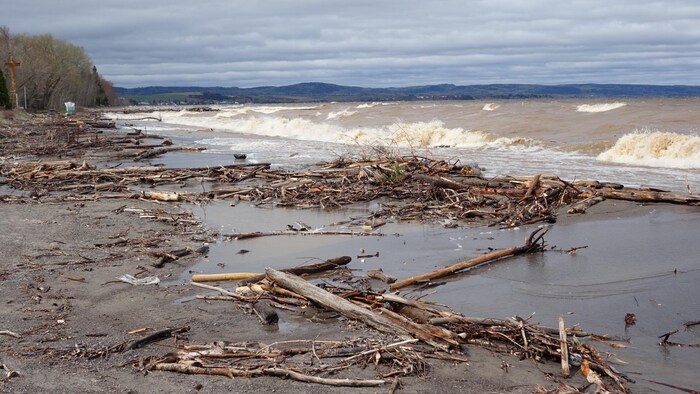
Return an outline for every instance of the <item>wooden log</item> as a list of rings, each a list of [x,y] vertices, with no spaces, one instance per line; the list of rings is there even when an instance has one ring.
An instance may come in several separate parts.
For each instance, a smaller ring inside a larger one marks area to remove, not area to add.
[[[537,244],[547,232],[548,230],[541,228],[531,233],[523,246],[512,247],[507,249],[494,251],[468,260],[426,273],[408,278],[391,284],[390,289],[395,290],[411,285],[436,279],[452,275],[458,272],[480,265],[497,261],[509,257],[521,254],[538,251],[542,248]]]
[[[136,156],[135,161],[137,161],[145,159],[150,158],[170,152],[177,151],[202,151],[206,149],[202,147],[189,147],[169,146],[161,147],[149,149],[142,152]]]
[[[407,331],[384,317],[334,294],[313,285],[295,275],[288,274],[271,268],[265,268],[266,275],[279,286],[294,292],[300,294],[325,308],[336,311],[349,318],[361,321],[370,326],[384,332],[394,333],[400,335],[408,335]]]
[[[241,374],[235,375],[231,368],[225,367],[201,367],[184,364],[174,363],[158,363],[149,368],[152,370],[161,371],[176,372],[186,374],[212,375],[221,376],[225,376],[231,378],[235,376],[249,376],[250,374],[245,375]]]
[[[596,197],[591,197],[572,205],[567,211],[568,214],[585,214],[588,208],[597,204],[605,200],[605,198],[601,196],[594,196]]]
[[[448,349],[455,344],[452,336],[441,331],[433,330],[439,327],[429,326],[424,327],[385,309],[381,309],[379,313],[374,312],[317,287],[298,277],[266,267],[267,277],[280,286],[302,295],[308,299],[325,308],[339,313],[347,318],[359,321],[382,332],[405,336],[412,335],[433,346],[440,349]],[[448,337],[442,337],[437,335],[444,335]]]
[[[537,174],[530,182],[530,185],[525,195],[522,199],[523,200],[524,200],[534,195],[536,196],[535,192],[540,183],[541,174]]]
[[[128,344],[123,350],[132,350],[140,348],[148,344],[172,337],[174,334],[183,333],[189,331],[190,327],[188,326],[177,328],[170,328],[158,331],[145,337],[136,340]]]
[[[372,380],[350,379],[345,379],[323,378],[315,376],[307,375],[287,369],[281,368],[264,368],[262,371],[264,375],[288,378],[302,382],[313,383],[343,387],[374,387],[386,384],[386,381],[378,379]]]
[[[177,202],[181,200],[182,196],[180,193],[174,192],[145,191],[141,191],[141,196],[148,199],[165,202]]]
[[[464,178],[458,182],[445,177],[441,177],[429,176],[421,174],[412,174],[412,178],[424,182],[433,184],[436,187],[457,190],[464,190],[474,186],[482,188],[513,188],[513,186],[510,182],[492,181],[476,177]]]
[[[564,319],[563,315],[559,315],[559,328],[560,346],[560,350],[562,371],[563,377],[567,378],[570,376],[568,346],[567,341],[567,337]]]
[[[274,367],[270,368],[262,368],[250,370],[237,369],[226,367],[201,367],[192,365],[167,362],[169,363],[158,363],[150,367],[151,370],[175,372],[187,374],[196,374],[225,376],[230,378],[237,377],[248,377],[273,376],[283,378],[287,378],[302,382],[344,387],[374,387],[386,384],[384,380],[343,379],[329,378],[323,378],[304,374],[287,369]]]
[[[361,231],[348,230],[342,231],[295,231],[289,230],[287,231],[257,232],[224,234],[224,237],[230,239],[241,240],[273,236],[329,236],[336,235],[359,236],[384,236],[385,234],[381,233],[369,232],[365,230]]]
[[[277,324],[279,320],[279,317],[276,311],[270,306],[268,302],[264,301],[257,301],[253,306],[253,310],[263,324],[270,325]]]
[[[397,278],[388,275],[384,273],[382,269],[378,269],[376,270],[368,270],[366,274],[370,278],[379,280],[385,283],[389,284],[393,283],[397,281]]]
[[[188,248],[179,249],[164,253],[160,253],[156,254],[161,258],[156,262],[150,265],[156,268],[162,268],[166,264],[177,260],[181,257],[187,256],[193,252],[191,248],[187,247]]]
[[[279,271],[296,275],[305,275],[323,272],[335,269],[346,265],[350,263],[352,259],[350,256],[339,256],[341,257],[332,258],[320,263],[296,266],[294,267],[280,269]],[[266,274],[258,274],[258,275],[245,278],[241,281],[241,284],[254,283],[258,282],[265,278]]]
[[[260,276],[260,273],[254,273],[239,272],[235,273],[231,273],[209,274],[194,274],[191,279],[194,282],[224,281],[228,281],[245,279]]]
[[[597,189],[604,188],[621,189],[624,187],[622,184],[607,182],[603,182],[587,180],[581,180],[577,181],[570,182],[574,186],[580,186],[592,188]]]
[[[601,189],[593,191],[593,195],[608,199],[623,200],[639,202],[656,202],[678,204],[687,205],[700,206],[700,195],[694,194],[687,194],[668,192],[650,191],[646,190],[632,189],[613,190],[605,189]]]

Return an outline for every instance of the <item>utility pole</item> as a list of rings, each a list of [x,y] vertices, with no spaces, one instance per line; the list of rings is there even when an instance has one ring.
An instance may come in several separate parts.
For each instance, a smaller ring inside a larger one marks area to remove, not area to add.
[[[18,107],[18,97],[16,89],[16,75],[15,68],[21,65],[21,63],[16,61],[13,55],[10,55],[9,59],[4,65],[10,69],[11,89],[11,97],[14,102],[14,108]]]

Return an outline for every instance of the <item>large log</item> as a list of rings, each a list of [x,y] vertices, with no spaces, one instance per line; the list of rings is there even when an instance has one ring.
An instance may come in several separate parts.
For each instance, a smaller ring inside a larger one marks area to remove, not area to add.
[[[429,176],[421,174],[413,174],[412,178],[423,182],[430,183],[439,188],[443,188],[457,190],[462,190],[467,189],[473,186],[484,188],[513,188],[513,184],[509,182],[499,181],[491,181],[484,179],[475,177],[463,178],[459,182],[443,177]]]
[[[648,190],[632,189],[613,190],[607,189],[593,190],[594,195],[610,199],[623,200],[639,202],[657,202],[678,204],[687,205],[700,206],[700,195],[694,194],[688,194]]]
[[[548,231],[541,228],[531,233],[524,246],[518,246],[507,249],[494,251],[468,260],[426,273],[401,280],[390,285],[390,290],[396,290],[408,286],[452,275],[463,270],[487,263],[492,262],[516,255],[538,251],[542,248],[537,244]]]
[[[304,265],[281,269],[279,271],[296,275],[305,275],[328,271],[344,266],[350,263],[352,259],[350,256],[342,256],[330,259],[320,263]],[[265,278],[266,274],[260,274],[258,275],[249,277],[242,280],[240,284],[255,283]]]
[[[355,304],[345,299],[313,285],[295,275],[288,274],[266,267],[266,273],[269,279],[273,281],[279,286],[290,290],[303,296],[324,308],[335,311],[347,318],[361,322],[380,331],[402,336],[410,335],[418,338],[430,345],[440,349],[446,350],[458,343],[451,334],[434,326],[423,325],[412,322],[394,313],[384,309],[377,313]]]

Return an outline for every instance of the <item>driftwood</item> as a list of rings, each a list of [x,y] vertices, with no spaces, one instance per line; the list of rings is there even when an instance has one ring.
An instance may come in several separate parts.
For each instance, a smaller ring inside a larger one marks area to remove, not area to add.
[[[298,266],[287,268],[279,269],[279,271],[299,276],[300,275],[309,275],[336,269],[349,264],[352,259],[350,256],[341,256],[335,258],[329,259],[323,262],[319,263]],[[259,281],[265,278],[266,274],[259,274],[261,275],[252,276],[241,281],[241,284],[254,283]]]
[[[151,191],[142,191],[141,196],[147,199],[164,202],[176,202],[181,201],[182,197],[181,193],[173,192]]]
[[[595,205],[605,200],[605,198],[601,196],[594,196],[596,197],[591,197],[572,205],[567,211],[568,214],[584,214],[590,207]]]
[[[595,195],[609,199],[623,200],[639,202],[656,202],[678,204],[700,206],[700,195],[697,195],[658,191],[634,189],[628,190],[623,189],[619,190],[609,190],[602,189],[593,191]]]
[[[237,273],[232,273],[210,274],[194,274],[191,279],[194,282],[224,281],[244,280],[250,278],[259,278],[261,274],[257,273],[251,273],[239,272]]]
[[[270,325],[278,323],[279,317],[276,311],[265,301],[257,301],[253,306],[253,310],[263,324]]]
[[[225,367],[202,367],[176,363],[157,363],[151,367],[152,370],[176,372],[188,374],[196,374],[226,376],[230,378],[237,377],[248,377],[271,376],[296,380],[302,382],[344,387],[376,387],[388,383],[383,380],[340,379],[324,378],[304,374],[283,368],[263,368],[251,370],[244,370]]]
[[[567,379],[570,375],[569,360],[569,356],[566,331],[564,319],[563,315],[560,315],[559,320],[559,327],[560,347],[562,374]]]
[[[512,247],[507,249],[494,251],[481,256],[430,272],[401,280],[390,285],[390,290],[396,290],[408,286],[452,275],[461,271],[483,264],[526,253],[531,253],[543,250],[539,243],[548,230],[544,230],[540,228],[531,233],[523,246]]]
[[[140,153],[136,156],[135,161],[139,161],[161,155],[169,152],[178,151],[202,151],[206,149],[202,147],[187,147],[169,146],[164,147],[159,147],[146,150]]]
[[[138,339],[132,342],[125,346],[124,350],[132,350],[140,348],[148,344],[172,337],[173,335],[189,331],[190,327],[186,325],[185,327],[175,328],[170,328],[158,331],[143,338]]]
[[[21,335],[16,333],[12,331],[6,330],[0,330],[0,335],[5,335],[10,336],[16,338],[21,338]]]
[[[378,269],[376,270],[368,270],[366,274],[370,278],[379,280],[385,283],[390,284],[396,282],[397,280],[396,278],[388,275],[384,273],[382,269]]]
[[[294,292],[300,294],[327,309],[335,311],[351,319],[360,321],[380,331],[401,335],[408,335],[407,331],[383,316],[353,303],[345,299],[313,285],[295,275],[288,274],[269,268],[265,269],[267,277],[278,285]]]
[[[573,212],[583,209],[575,204],[590,198],[622,199],[643,202],[667,202],[689,205],[700,205],[700,195],[672,193],[651,189],[626,188],[619,184],[590,181],[567,182],[552,175],[537,175],[533,177],[509,177],[483,178],[468,167],[426,158],[401,156],[380,158],[370,161],[338,161],[320,164],[315,168],[296,172],[270,168],[269,163],[243,163],[207,168],[161,168],[153,166],[99,169],[93,165],[71,161],[45,162],[22,162],[0,169],[3,181],[12,187],[46,195],[56,192],[73,200],[92,200],[102,198],[144,198],[159,201],[200,203],[215,199],[230,199],[234,205],[239,201],[247,201],[257,206],[330,209],[357,203],[384,199],[380,209],[373,213],[372,220],[392,217],[401,220],[444,222],[447,217],[456,224],[460,221],[504,227],[511,227],[544,221],[555,222],[561,208],[571,204]],[[265,236],[298,235],[383,235],[373,232],[375,224],[356,230],[281,231],[232,234],[226,238],[244,239]],[[196,181],[206,189],[202,192],[194,191],[164,192],[156,188],[161,185],[193,186]],[[230,185],[244,182],[246,186],[234,187]],[[150,188],[148,192],[141,193],[145,186]],[[119,149],[131,149],[130,145]]]
[[[166,264],[177,260],[181,257],[183,257],[191,254],[194,251],[190,248],[182,248],[184,249],[179,249],[168,252],[162,253],[155,253],[156,257],[159,257],[159,260],[150,265],[156,268],[162,268]]]
[[[447,349],[457,344],[453,337],[443,331],[438,332],[430,327],[423,327],[404,318],[399,315],[381,308],[378,313],[369,310],[324,290],[310,284],[297,276],[284,273],[270,268],[266,268],[267,277],[280,286],[302,295],[307,298],[327,309],[335,311],[350,319],[359,321],[380,331],[397,335],[413,335],[432,346],[442,349]]]
[[[350,230],[344,231],[299,231],[288,230],[284,231],[262,232],[235,233],[223,235],[226,238],[237,240],[244,240],[262,237],[277,236],[316,236],[323,235],[321,236],[338,235],[361,236],[385,236],[381,233],[373,233],[362,230],[363,231],[354,231]]]

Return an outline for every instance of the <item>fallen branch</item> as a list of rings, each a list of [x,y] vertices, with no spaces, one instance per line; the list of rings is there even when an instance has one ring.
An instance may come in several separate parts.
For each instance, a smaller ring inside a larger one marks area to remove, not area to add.
[[[170,146],[166,147],[161,147],[149,149],[138,154],[134,160],[137,161],[145,159],[150,158],[170,152],[177,151],[202,151],[206,149],[202,147],[185,147]]]
[[[183,333],[189,331],[190,327],[188,326],[177,328],[170,328],[158,331],[143,338],[136,340],[132,342],[123,349],[126,350],[132,350],[137,349],[151,343],[155,342],[172,337],[175,334]]]
[[[345,266],[351,262],[352,258],[349,256],[339,256],[341,257],[332,258],[320,263],[304,265],[281,269],[279,271],[299,276],[304,275],[314,274],[336,269],[342,266]],[[243,279],[241,282],[242,284],[255,283],[265,278],[266,274],[258,274],[258,275]]]
[[[366,274],[370,278],[379,280],[385,283],[389,284],[393,283],[397,281],[397,278],[388,275],[384,273],[382,269],[378,269],[376,270],[368,270]]]
[[[373,233],[365,231],[354,231],[350,230],[346,231],[289,231],[258,232],[240,233],[225,234],[224,237],[229,239],[240,240],[250,239],[262,237],[277,236],[319,236],[338,235],[361,236],[384,236],[384,233]]]
[[[237,377],[250,377],[271,376],[283,378],[287,378],[301,382],[343,387],[374,387],[383,385],[388,383],[384,380],[341,379],[322,378],[304,374],[283,368],[262,368],[250,370],[237,369],[226,367],[201,367],[184,364],[174,363],[157,363],[150,368],[153,370],[175,372],[189,374],[196,374],[225,376],[230,378]]]
[[[457,344],[451,335],[438,332],[422,325],[411,322],[397,314],[381,308],[379,314],[353,303],[343,298],[321,289],[294,275],[287,274],[270,268],[266,268],[266,275],[278,285],[301,295],[329,310],[333,310],[350,319],[359,321],[380,331],[397,335],[412,335],[433,346],[442,349],[447,349]]]
[[[18,334],[14,332],[7,330],[1,330],[0,333],[0,335],[5,335],[10,336],[16,338],[21,338],[21,335]]]
[[[209,274],[197,274],[193,275],[191,280],[194,282],[225,281],[243,280],[254,277],[258,277],[262,274],[256,273],[236,272],[238,273],[231,273]]]
[[[526,241],[525,245],[502,250],[498,250],[487,254],[427,273],[407,278],[398,282],[391,284],[390,289],[395,290],[411,285],[436,279],[452,275],[458,272],[480,265],[492,262],[521,254],[537,252],[543,250],[539,243],[547,232],[547,229],[539,228],[531,233]]]

